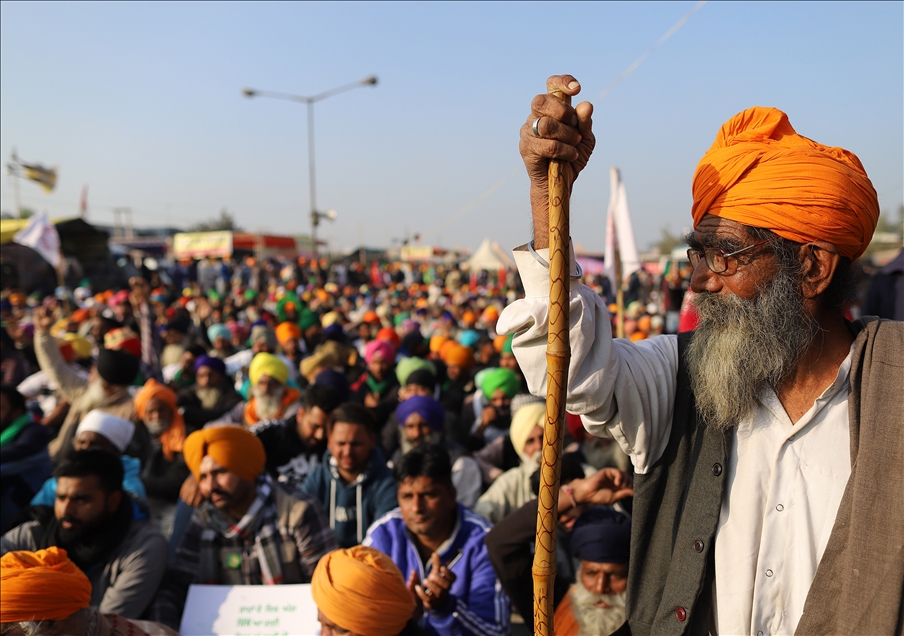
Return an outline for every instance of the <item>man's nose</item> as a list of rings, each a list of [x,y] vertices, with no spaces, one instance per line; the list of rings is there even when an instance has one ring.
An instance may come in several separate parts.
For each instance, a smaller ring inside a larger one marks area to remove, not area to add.
[[[75,502],[71,500],[67,500],[64,505],[63,512],[64,516],[75,516],[74,514],[76,510]]]
[[[602,594],[607,593],[608,583],[608,578],[605,574],[601,574],[593,579],[593,586],[590,591],[595,594]]]
[[[722,285],[720,276],[712,272],[706,262],[706,258],[700,258],[696,266],[693,270],[690,282],[690,287],[693,292],[698,293],[705,291],[716,292],[720,290]]]

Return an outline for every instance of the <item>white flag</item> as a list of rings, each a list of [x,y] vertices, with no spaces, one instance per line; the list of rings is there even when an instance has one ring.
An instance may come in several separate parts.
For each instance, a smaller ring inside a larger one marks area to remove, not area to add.
[[[640,263],[628,207],[625,187],[620,175],[619,169],[613,166],[610,170],[610,200],[608,209],[606,246],[604,259],[606,274],[613,286],[613,293],[622,285],[623,281],[640,268]],[[616,281],[616,252],[621,262],[622,281]]]
[[[34,250],[56,269],[61,266],[60,239],[57,230],[50,222],[45,212],[41,212],[32,216],[26,226],[14,235],[13,242],[26,246]]]

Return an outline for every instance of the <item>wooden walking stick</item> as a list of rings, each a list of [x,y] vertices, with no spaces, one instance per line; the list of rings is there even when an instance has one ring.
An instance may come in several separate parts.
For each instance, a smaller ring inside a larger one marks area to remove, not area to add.
[[[560,162],[552,160],[548,172],[549,208],[550,292],[547,355],[548,372],[547,377],[546,417],[541,466],[535,555],[532,570],[534,586],[534,634],[541,636],[554,636],[554,582],[556,574],[556,535],[559,486],[565,424],[565,405],[570,354],[569,339],[569,278],[570,274],[569,241],[569,196],[565,172],[568,168]],[[560,92],[551,93],[570,104],[570,97]]]

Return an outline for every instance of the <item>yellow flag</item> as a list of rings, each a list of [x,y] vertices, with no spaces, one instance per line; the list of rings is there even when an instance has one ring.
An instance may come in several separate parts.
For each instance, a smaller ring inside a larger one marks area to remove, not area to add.
[[[21,166],[24,178],[37,182],[45,192],[49,193],[54,190],[57,178],[57,173],[56,169],[49,169],[37,164],[30,165],[22,163]]]

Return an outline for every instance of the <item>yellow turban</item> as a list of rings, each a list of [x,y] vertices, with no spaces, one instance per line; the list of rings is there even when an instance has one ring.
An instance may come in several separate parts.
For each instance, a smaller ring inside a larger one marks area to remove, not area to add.
[[[200,481],[200,466],[204,456],[210,455],[217,463],[246,481],[254,481],[263,470],[266,462],[266,454],[262,443],[256,436],[242,427],[232,426],[219,426],[200,430],[189,435],[184,444],[183,454],[186,464],[196,478]]]
[[[288,378],[289,370],[283,361],[275,355],[269,353],[261,352],[254,357],[249,368],[249,378],[252,385],[256,385],[262,375],[266,375],[276,380],[281,384],[285,384]]]
[[[415,609],[414,597],[408,589],[402,574],[389,557],[374,548],[359,545],[348,549],[339,549],[327,554],[319,561],[312,578],[312,596],[319,610],[332,622],[346,630],[371,636],[397,636],[412,617]]]
[[[85,574],[69,559],[65,550],[56,547],[35,551],[10,551],[0,559],[0,587],[2,591],[0,598],[0,623],[7,623],[36,620],[62,620],[81,610],[89,607],[92,590],[91,584]]]
[[[693,217],[695,227],[706,213],[750,226],[769,230],[784,238],[801,243],[822,240],[834,244],[841,254],[854,260],[861,255],[871,240],[879,215],[877,195],[859,159],[852,153],[840,148],[824,146],[796,133],[784,112],[774,108],[755,107],[738,114],[723,125],[714,143],[697,166],[693,183]]]
[[[532,402],[522,406],[513,414],[510,426],[510,440],[514,448],[518,455],[523,457],[524,447],[534,427],[538,425],[544,428],[546,416],[546,406],[545,402]]]
[[[86,359],[92,356],[92,343],[84,337],[74,333],[67,333],[63,335],[63,340],[71,344],[75,354],[82,359]]]

